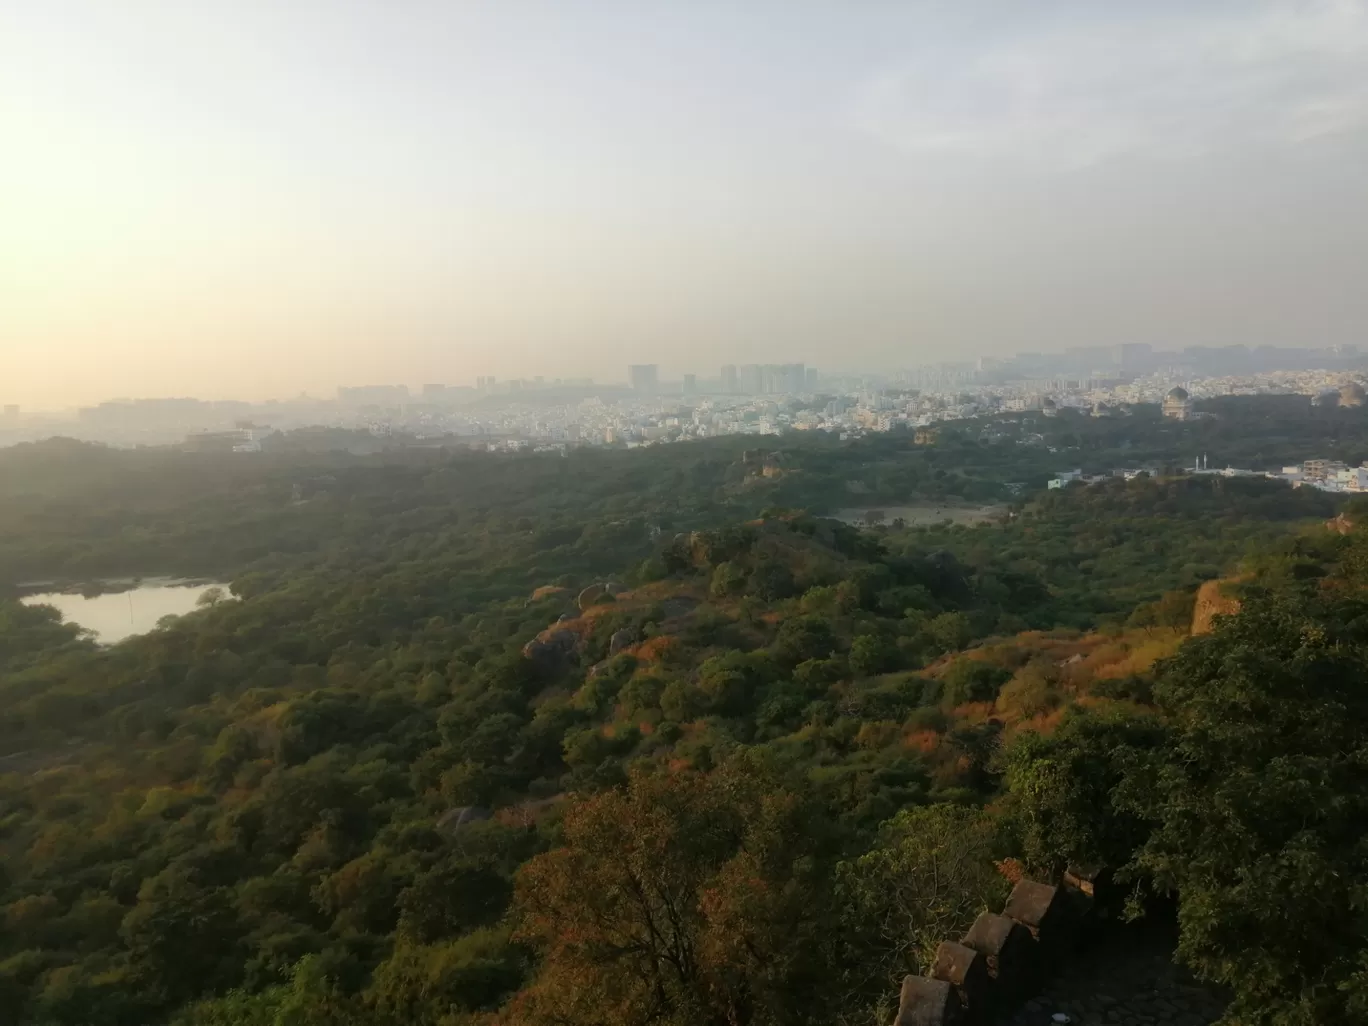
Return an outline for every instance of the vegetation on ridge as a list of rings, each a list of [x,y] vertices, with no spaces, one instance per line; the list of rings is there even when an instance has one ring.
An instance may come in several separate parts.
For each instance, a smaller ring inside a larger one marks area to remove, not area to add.
[[[1031,450],[960,438],[933,457],[906,440],[785,452],[786,477],[761,478],[738,444],[563,459],[278,453],[199,493],[174,494],[180,458],[76,448],[33,477],[0,518],[0,547],[10,580],[160,569],[227,572],[239,597],[103,649],[45,611],[0,598],[0,1004],[26,1026],[181,1024],[776,1023],[887,1021],[899,976],[924,967],[930,947],[1000,901],[1007,883],[993,864],[1011,855],[1043,874],[1079,860],[1125,867],[1135,885],[1178,893],[1182,958],[1236,993],[1235,1020],[1281,1026],[1346,1021],[1365,1012],[1362,859],[1366,541],[1318,526],[1336,507],[1326,496],[1259,481],[1147,479],[1024,497],[1003,522],[971,528],[861,530],[792,510],[801,496],[869,473],[879,499],[925,495],[906,483],[880,492],[888,464],[929,487],[994,488],[992,461]],[[1188,639],[1196,585],[1240,568],[1239,612]],[[183,566],[131,566],[156,550]]]

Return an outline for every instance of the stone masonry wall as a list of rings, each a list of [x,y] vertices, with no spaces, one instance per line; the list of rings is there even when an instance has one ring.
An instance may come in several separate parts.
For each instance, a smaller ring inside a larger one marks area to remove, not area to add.
[[[1218,992],[1198,984],[1172,962],[1172,938],[1156,939],[1153,929],[1121,926],[1098,916],[1099,897],[1109,905],[1105,873],[1071,871],[1060,886],[1024,879],[1015,886],[1001,914],[982,913],[961,940],[941,943],[927,976],[907,976],[903,983],[895,1026],[1048,1026],[1064,1022],[1079,1026],[1206,1026],[1219,1018],[1225,1004]]]

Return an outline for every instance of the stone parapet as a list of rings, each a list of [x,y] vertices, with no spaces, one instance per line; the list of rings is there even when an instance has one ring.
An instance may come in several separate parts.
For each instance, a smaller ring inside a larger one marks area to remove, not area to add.
[[[928,976],[906,976],[901,989],[899,1010],[894,1026],[986,1026],[1005,1018],[1038,993],[1048,978],[1056,973],[1089,920],[1098,873],[1078,873],[1059,886],[1024,879],[1016,884],[1001,914],[983,912],[960,941],[944,941],[938,948]]]

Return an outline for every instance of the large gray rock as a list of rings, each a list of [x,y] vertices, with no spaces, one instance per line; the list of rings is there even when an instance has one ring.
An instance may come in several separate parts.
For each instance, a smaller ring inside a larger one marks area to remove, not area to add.
[[[575,631],[559,627],[552,627],[542,632],[524,646],[522,650],[523,656],[531,661],[542,671],[548,673],[558,673],[569,669],[577,652],[580,641],[579,635]]]
[[[617,631],[611,636],[609,650],[609,655],[616,655],[624,649],[635,643],[637,639],[635,631],[625,628]]]
[[[577,598],[577,607],[583,611],[600,602],[609,594],[607,588],[602,584],[595,583],[588,586],[581,591]]]

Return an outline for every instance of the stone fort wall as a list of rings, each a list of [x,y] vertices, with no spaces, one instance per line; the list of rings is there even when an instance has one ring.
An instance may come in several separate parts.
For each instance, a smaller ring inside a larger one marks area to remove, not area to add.
[[[1205,1026],[1219,1019],[1227,1002],[1219,991],[1199,984],[1172,962],[1172,937],[1156,934],[1155,928],[1120,926],[1109,914],[1120,902],[1106,872],[1071,870],[1059,886],[1026,879],[1016,884],[1001,913],[983,912],[961,939],[940,944],[928,974],[904,978],[895,1026],[1074,1026]]]

